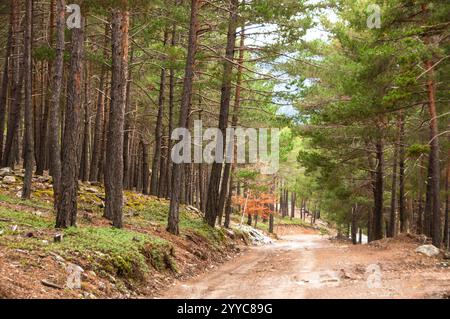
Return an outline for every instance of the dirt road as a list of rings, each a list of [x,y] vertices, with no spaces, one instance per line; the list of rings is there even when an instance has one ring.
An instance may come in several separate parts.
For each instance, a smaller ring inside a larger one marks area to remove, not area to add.
[[[365,245],[359,246],[333,243],[325,237],[316,234],[302,233],[286,234],[273,245],[261,247],[252,247],[242,255],[212,271],[185,282],[177,282],[161,297],[166,298],[288,298],[293,299],[310,298],[446,298],[450,290],[450,271],[441,260],[419,256],[414,250],[416,243],[393,242],[372,246]]]

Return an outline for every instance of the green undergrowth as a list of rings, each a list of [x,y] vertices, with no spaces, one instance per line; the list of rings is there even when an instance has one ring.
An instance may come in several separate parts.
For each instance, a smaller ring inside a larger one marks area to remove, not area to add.
[[[179,224],[182,235],[184,234],[193,233],[205,239],[210,244],[214,246],[219,246],[225,242],[225,235],[221,229],[211,227],[204,222],[201,216],[198,215],[187,210],[182,206],[180,209],[180,222]],[[129,219],[129,223],[134,223],[143,226],[146,224],[155,224],[163,226],[167,225],[167,218],[169,210],[169,204],[165,202],[156,201],[150,201],[145,205],[141,206],[133,211],[132,215]]]
[[[12,197],[5,194],[0,193],[0,202],[4,202],[10,204],[17,205],[26,206],[37,209],[41,209],[45,210],[52,209],[52,204],[35,198],[28,200],[24,200],[18,197]]]
[[[134,279],[140,279],[153,267],[159,271],[177,271],[174,259],[174,251],[172,245],[167,241],[158,237],[130,230],[107,227],[82,226],[77,228],[73,227],[63,230],[63,240],[59,242],[53,242],[53,235],[57,232],[53,228],[53,221],[41,216],[36,216],[28,212],[16,211],[0,207],[0,245],[15,249],[27,250],[42,253],[55,253],[72,262],[80,261],[86,267],[102,273],[103,272],[120,277]],[[15,225],[19,227],[15,230],[11,229]]]
[[[54,242],[53,237],[58,231],[54,229],[54,214],[46,196],[34,196],[32,200],[26,201],[4,194],[0,194],[0,201],[18,206],[12,208],[0,206],[0,246],[49,254],[58,254],[68,261],[80,264],[83,268],[90,269],[105,275],[109,274],[127,279],[142,279],[152,268],[160,272],[167,271],[178,272],[174,257],[175,251],[171,242],[148,232],[153,227],[157,225],[160,229],[166,225],[170,202],[130,192],[125,192],[125,224],[134,229],[116,229],[106,226],[95,226],[90,222],[80,218],[78,227],[74,227],[62,230],[63,238],[62,242]],[[227,240],[223,230],[211,227],[204,223],[202,217],[195,213],[188,211],[183,205],[180,209],[180,227],[181,235],[185,237],[194,235],[203,239],[204,243],[213,248],[219,249]],[[91,211],[100,218],[102,212],[94,195],[85,193],[81,195],[79,209]],[[47,209],[47,212],[30,212],[26,207]],[[13,229],[16,224],[18,229]]]
[[[8,208],[0,206],[0,228],[2,228],[4,232],[9,231],[6,226],[11,226],[11,227],[15,225],[38,230],[52,227],[53,224],[48,218],[41,216],[28,212],[12,210]]]
[[[156,270],[161,271],[168,269],[175,270],[175,266],[172,260],[173,254],[173,250],[170,243],[161,238],[129,230],[100,227],[84,227],[80,228],[70,228],[65,231],[65,239],[60,243],[55,243],[51,246],[61,251],[68,257],[72,254],[80,253],[99,268],[110,273],[116,274],[121,277],[140,278],[149,270],[148,266],[152,265]]]

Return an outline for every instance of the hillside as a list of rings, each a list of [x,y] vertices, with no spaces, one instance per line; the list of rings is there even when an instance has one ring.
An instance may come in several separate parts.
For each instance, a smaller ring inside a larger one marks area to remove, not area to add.
[[[113,229],[108,221],[102,217],[103,190],[101,186],[87,183],[80,184],[79,201],[80,205],[78,226],[62,230],[54,229],[54,215],[52,207],[52,192],[48,177],[38,177],[34,179],[34,192],[31,200],[24,201],[17,197],[23,174],[19,171],[13,175],[15,182],[0,182],[0,297],[5,298],[116,298],[146,296],[152,296],[175,279],[190,277],[231,258],[240,251],[247,242],[246,235],[236,230],[232,232],[212,228],[204,224],[199,214],[184,207],[181,216],[181,236],[175,236],[165,231],[165,226],[169,202],[131,192],[126,192],[125,229]],[[81,290],[66,289],[67,271],[68,264],[75,264],[83,269]],[[234,239],[229,238],[231,232]]]

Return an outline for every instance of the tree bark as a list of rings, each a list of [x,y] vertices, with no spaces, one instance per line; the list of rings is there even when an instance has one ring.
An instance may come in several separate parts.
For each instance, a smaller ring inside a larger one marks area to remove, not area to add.
[[[396,223],[397,197],[396,199],[397,191],[397,176],[398,158],[400,139],[400,129],[397,133],[397,138],[394,146],[393,165],[392,175],[391,198],[390,217],[389,222],[388,237],[395,237],[396,233]],[[399,126],[399,123],[396,124]]]
[[[167,187],[167,179],[166,181],[167,172],[166,174],[167,169],[166,165],[167,161],[167,157],[171,155],[169,154],[168,154],[166,134],[166,129],[164,126],[162,130],[161,149],[161,154],[159,174],[158,181],[158,192],[157,196],[158,198],[162,198],[165,196]]]
[[[427,177],[426,188],[425,210],[424,213],[424,234],[429,237],[431,237],[432,222],[433,208],[433,201],[432,180],[432,166],[430,163],[430,159],[428,159]]]
[[[14,167],[15,157],[16,153],[14,149],[14,143],[18,141],[17,138],[20,122],[22,93],[24,74],[24,61],[20,59],[20,47],[19,43],[20,33],[20,9],[19,2],[13,1],[11,9],[11,16],[14,20],[12,22],[12,32],[13,36],[12,51],[16,57],[13,61],[12,66],[12,72],[13,76],[12,81],[12,90],[11,95],[13,99],[10,106],[10,111],[8,117],[7,133],[5,143],[2,162],[2,167]]]
[[[357,243],[358,226],[357,228],[358,214],[357,207],[355,206],[353,207],[352,208],[352,213],[351,232],[351,236],[353,245],[356,245],[358,242]]]
[[[232,192],[233,186],[232,188],[233,182],[233,176],[232,173],[229,180],[228,191],[228,195],[226,200],[225,211],[225,216],[224,227],[226,228],[230,228],[231,219],[232,209]]]
[[[124,164],[123,173],[123,184],[126,189],[129,189],[130,172],[130,165],[129,161],[130,155],[130,133],[132,121],[133,116],[131,108],[131,85],[132,75],[131,68],[128,68],[128,76],[126,86],[125,112],[124,135],[123,160],[123,166]],[[131,50],[130,65],[132,65],[133,61],[134,54],[132,48]]]
[[[105,65],[102,63],[101,72],[97,100],[97,105],[94,128],[94,136],[93,141],[91,163],[90,168],[89,179],[92,183],[98,181],[98,177],[99,163],[101,155],[102,134],[103,130],[103,123],[105,111],[106,96],[104,91],[105,87],[105,79],[107,74]],[[107,24],[105,24],[105,41],[104,45],[103,58],[106,59],[107,55],[108,31],[109,29]]]
[[[158,111],[156,124],[155,131],[155,140],[154,155],[152,165],[152,170],[150,186],[150,194],[155,196],[159,195],[159,179],[158,181],[160,171],[161,163],[162,132],[164,111],[165,97],[166,75],[166,70],[164,65],[161,70],[160,79],[160,83],[158,105]],[[166,46],[168,38],[168,33],[166,30],[164,33],[163,46]]]
[[[32,36],[33,14],[33,0],[26,0],[26,23],[24,47],[24,61],[25,83],[25,130],[24,147],[25,171],[22,194],[22,199],[29,199],[31,196],[32,178],[34,162],[34,150],[33,127],[33,114],[32,99],[33,77],[32,54]]]
[[[148,146],[144,140],[141,140],[142,154],[142,191],[145,195],[149,194],[149,157]]]
[[[9,80],[9,68],[11,59],[11,55],[13,42],[13,26],[15,19],[16,11],[15,4],[15,0],[11,0],[10,3],[11,12],[10,15],[10,22],[6,47],[5,54],[5,59],[3,69],[2,81],[2,85],[0,91],[0,161],[2,160],[3,154],[3,147],[4,133],[6,114],[7,103]]]
[[[236,129],[238,122],[239,113],[241,100],[242,88],[242,80],[244,68],[245,41],[245,30],[243,25],[240,32],[239,56],[237,61],[238,65],[235,94],[232,118],[232,127]],[[221,188],[218,207],[219,219],[220,221],[223,210],[223,204],[225,203],[225,199],[227,195],[232,194],[225,188]],[[223,181],[227,181],[230,177],[231,172],[232,168],[232,164],[226,161],[224,169]],[[234,157],[234,161],[236,161],[236,140],[234,140]]]
[[[77,211],[77,204],[79,157],[78,158],[79,140],[79,126],[82,103],[83,62],[84,58],[84,18],[82,18],[82,24],[81,28],[73,28],[71,36],[71,54],[69,71],[67,103],[67,108],[65,118],[65,124],[62,147],[62,160],[63,164],[61,174],[61,201],[57,211],[57,219],[56,228],[63,228],[76,225]]]
[[[430,119],[430,152],[429,161],[431,176],[431,189],[430,187],[432,202],[432,216],[431,230],[432,242],[434,246],[439,247],[441,246],[441,233],[442,229],[441,224],[440,197],[440,184],[439,141],[439,135],[438,122],[435,97],[434,68],[432,59],[425,60],[425,67],[428,72],[427,84],[428,102],[428,108]],[[422,10],[427,14],[427,5],[422,3]],[[425,44],[429,46],[430,42],[428,36],[425,36]]]
[[[200,0],[191,0],[191,12],[189,32],[188,49],[182,97],[180,110],[179,125],[180,128],[187,128],[187,123],[189,106],[191,102],[193,83],[194,77],[195,57],[197,50],[197,33],[199,21],[198,20],[198,9],[200,4]],[[172,175],[172,190],[168,220],[167,231],[178,236],[179,232],[179,215],[180,193],[180,184],[182,171],[184,167],[183,164],[178,164],[174,163]]]
[[[84,81],[85,81],[84,95],[85,100],[84,101],[84,114],[83,139],[82,147],[80,168],[79,175],[79,179],[84,182],[88,180],[89,174],[89,155],[90,133],[90,82],[89,67],[86,63],[85,70],[85,77]]]
[[[111,96],[110,95],[110,83],[107,83],[105,89],[104,101],[103,122],[103,127],[101,135],[101,142],[100,157],[98,163],[98,175],[97,180],[103,183],[104,179],[104,173],[106,165],[105,164],[106,155],[107,139],[109,119],[110,108],[111,102],[107,97]]]
[[[295,214],[296,200],[296,193],[292,192],[291,195],[291,213],[290,217],[291,219],[295,218]]]
[[[439,146],[438,135],[439,137],[435,99],[435,92],[434,83],[432,76],[433,71],[431,70],[429,75],[429,79],[427,83],[428,91],[430,122],[430,149],[429,162],[431,174],[431,183],[432,211],[432,224],[431,233],[433,245],[437,247],[441,247],[441,222],[440,199],[440,174],[439,151]],[[426,65],[427,68],[432,68],[432,62],[427,60]]]
[[[419,173],[418,178],[418,202],[417,217],[417,221],[416,225],[418,234],[422,234],[423,232],[423,188],[422,190],[423,184],[423,158],[422,156],[420,163]]]
[[[172,141],[173,121],[174,105],[175,83],[175,70],[172,65],[169,72],[169,99],[168,104],[169,104],[168,127],[168,155],[166,161],[166,176],[167,186],[165,196],[167,198],[169,198],[171,193],[172,187],[171,179],[172,175],[172,163],[171,159]],[[172,50],[176,45],[176,24],[173,24],[172,28],[171,37],[171,44]],[[171,60],[171,65],[173,62]],[[179,1],[175,1],[176,3]]]
[[[226,129],[228,125],[229,109],[232,86],[232,76],[234,55],[236,38],[236,33],[238,17],[238,0],[231,0],[229,11],[230,15],[228,27],[227,41],[222,82],[220,107],[219,122],[218,127],[222,133],[223,139],[222,151],[224,155],[226,148]],[[211,175],[209,182],[207,202],[205,216],[205,220],[210,226],[214,226],[219,212],[221,178],[223,163],[217,163],[215,160],[212,165]],[[222,187],[226,187],[227,183],[224,178],[222,182]],[[228,178],[229,174],[229,169],[224,177]]]
[[[114,227],[119,228],[123,227],[123,168],[124,116],[125,110],[128,67],[128,55],[129,41],[128,37],[129,25],[129,12],[125,9],[113,9],[112,18],[112,65],[111,98],[106,152],[105,171],[105,192],[106,196],[104,216],[112,221]]]
[[[383,199],[384,185],[383,181],[384,167],[384,152],[383,141],[380,136],[376,144],[376,155],[377,163],[375,176],[374,187],[374,215],[373,222],[374,220],[373,229],[373,240],[377,240],[382,239],[383,235],[382,233],[383,211]]]
[[[405,144],[405,116],[403,112],[399,116],[399,146],[398,144],[399,152],[399,199],[398,197],[399,205],[400,228],[400,232],[403,233],[407,231],[407,215],[405,211]]]
[[[56,19],[56,55],[53,68],[54,69],[52,85],[52,94],[49,107],[49,131],[50,171],[53,181],[54,203],[55,208],[58,210],[60,199],[61,177],[61,149],[59,139],[59,133],[61,129],[60,118],[61,109],[60,104],[61,88],[62,84],[64,56],[65,42],[65,0],[57,0]]]
[[[49,117],[50,101],[52,94],[50,90],[52,79],[52,63],[42,61],[42,91],[41,89],[42,96],[41,111],[42,115],[40,125],[40,130],[38,154],[36,162],[36,175],[43,175],[45,169],[48,169],[49,163],[50,152],[48,132],[49,128]],[[56,8],[55,0],[50,0],[50,7],[49,38],[48,40],[52,47],[54,44],[54,36]],[[44,65],[47,65],[47,74],[44,74]],[[44,92],[44,84],[46,90]],[[43,83],[46,81],[46,84]]]
[[[450,175],[450,149],[448,152],[447,167],[446,171],[445,188],[445,212],[444,233],[444,237],[443,241],[446,248],[450,248],[450,238],[449,207],[450,195],[449,191]]]

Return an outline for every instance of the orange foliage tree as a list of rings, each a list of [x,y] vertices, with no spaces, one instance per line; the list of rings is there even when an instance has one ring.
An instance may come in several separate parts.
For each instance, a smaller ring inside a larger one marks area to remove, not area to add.
[[[266,219],[274,212],[271,208],[271,204],[274,204],[275,200],[275,196],[273,194],[263,193],[258,193],[254,194],[249,192],[246,197],[242,196],[233,196],[233,201],[234,205],[238,205],[243,208],[243,214],[249,215],[253,217],[260,217]]]

